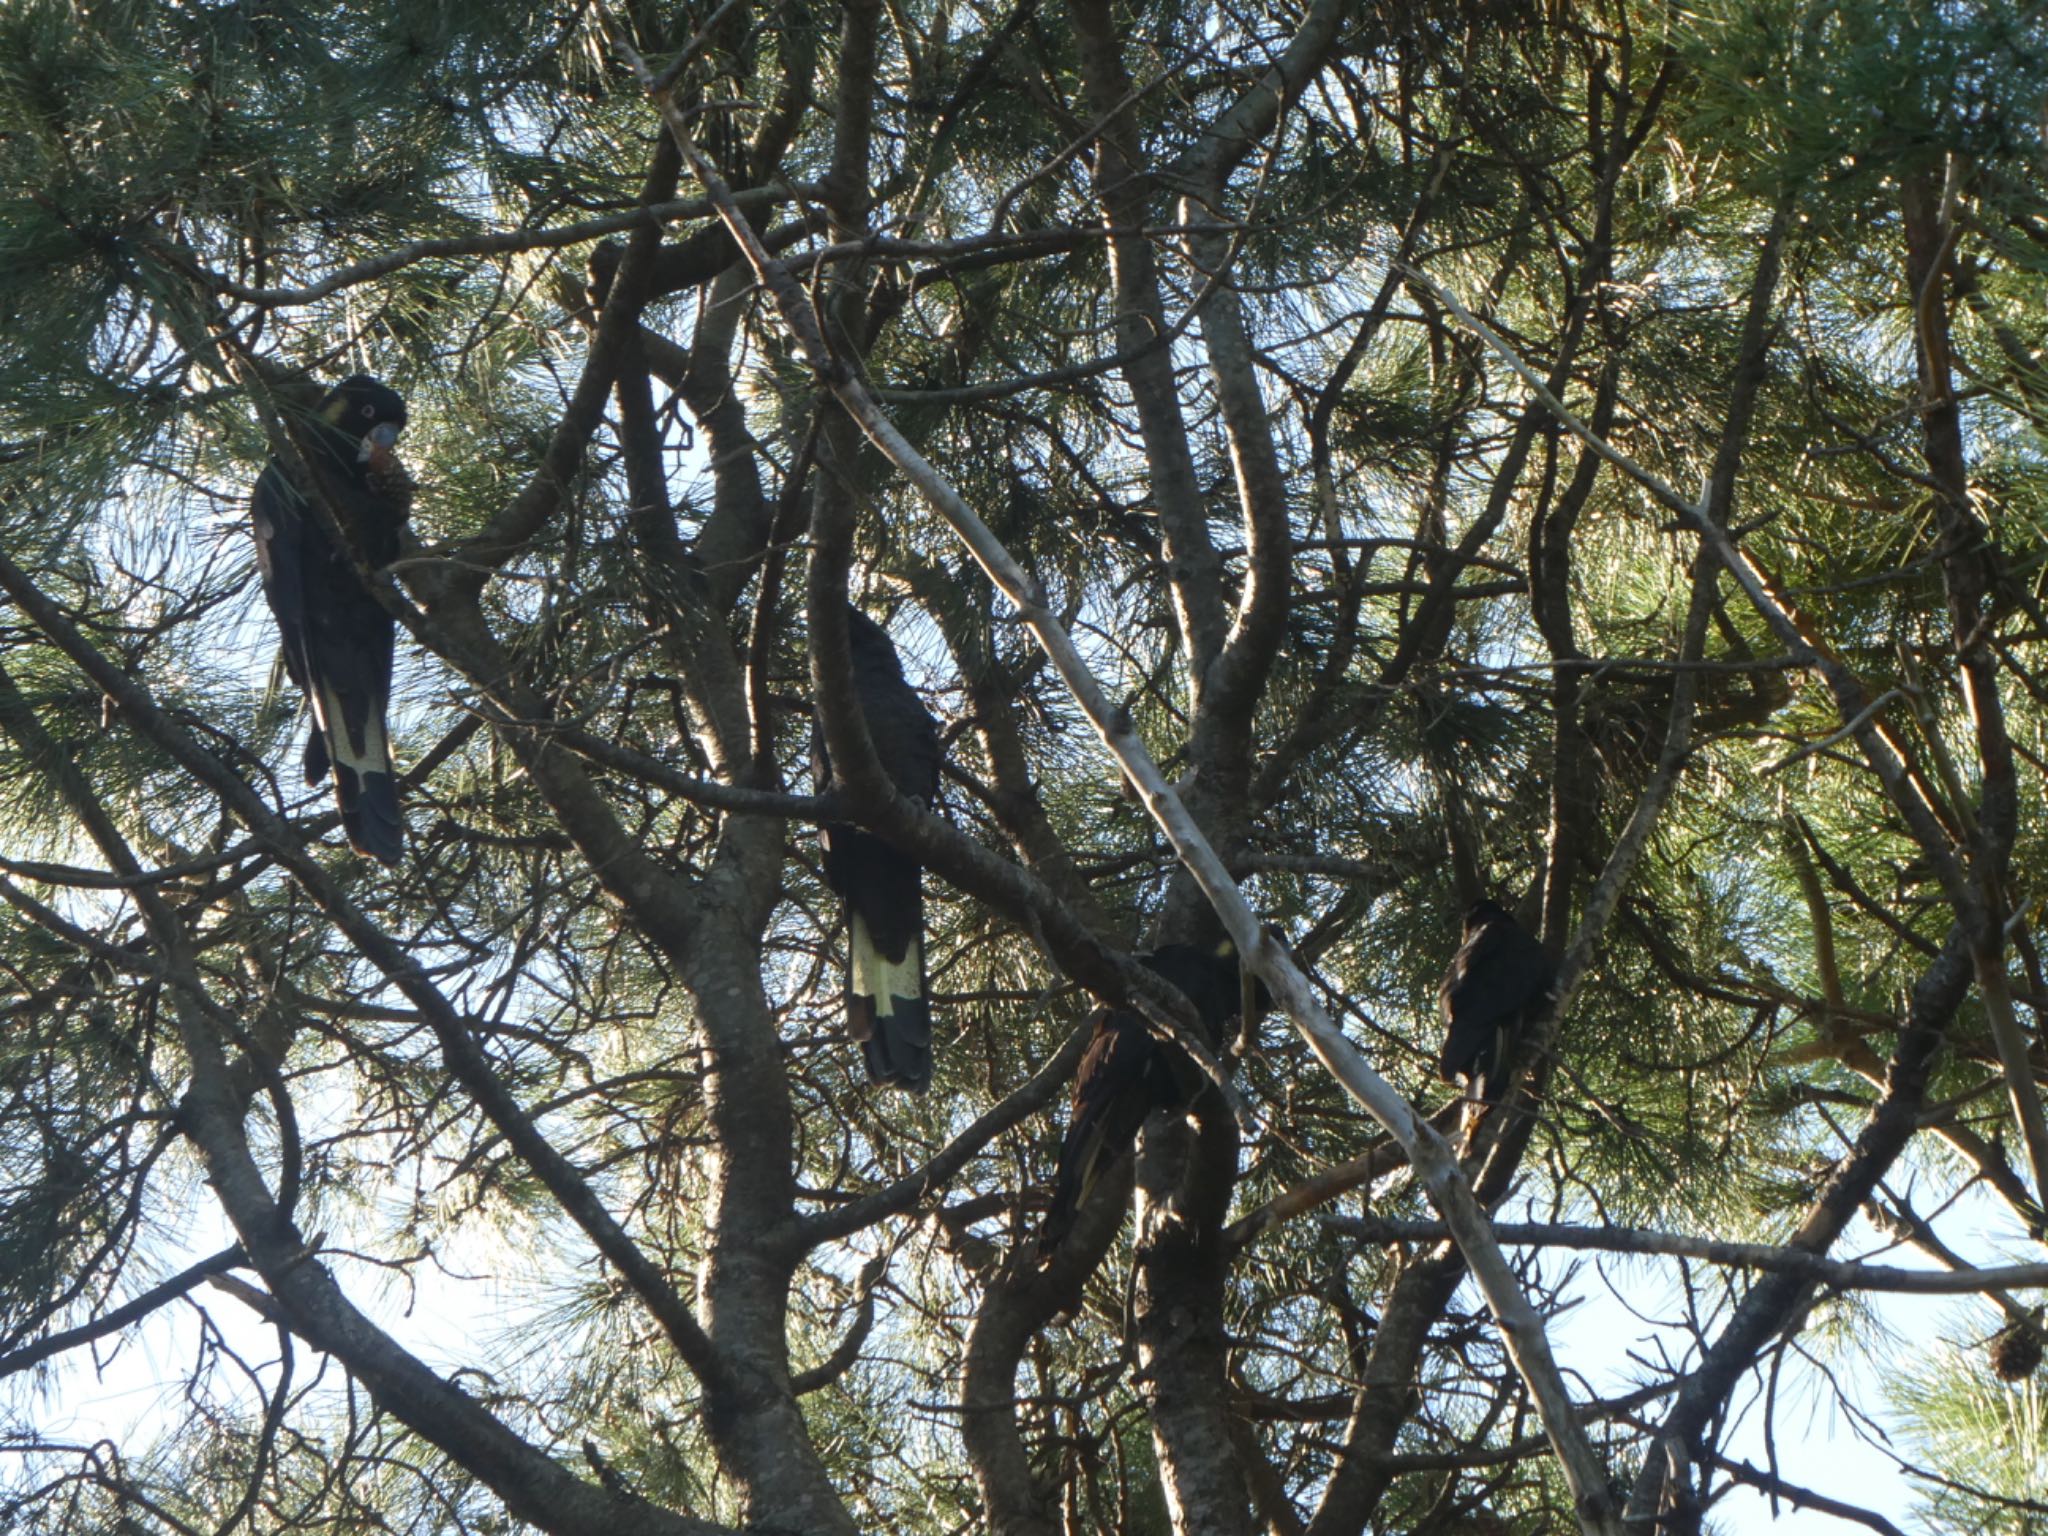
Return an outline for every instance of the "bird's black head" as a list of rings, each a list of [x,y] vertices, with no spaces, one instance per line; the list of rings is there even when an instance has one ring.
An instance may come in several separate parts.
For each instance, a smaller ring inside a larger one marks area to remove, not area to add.
[[[879,672],[899,677],[903,675],[900,657],[886,629],[857,607],[848,602],[846,612],[849,653],[857,672]]]
[[[1140,959],[1150,968],[1173,984],[1188,998],[1211,1031],[1219,1030],[1225,1021],[1242,1013],[1243,1003],[1239,958],[1235,946],[1226,940],[1210,946],[1181,943],[1167,944]],[[1262,1015],[1271,1005],[1270,995],[1261,983],[1255,983],[1253,1005],[1256,1013]]]
[[[1505,907],[1490,899],[1481,899],[1468,908],[1463,919],[1464,933],[1468,936],[1494,923],[1504,920],[1513,921],[1512,915]]]
[[[403,398],[376,378],[358,374],[343,381],[330,390],[317,407],[318,419],[351,442],[362,445],[361,457],[368,458],[374,450],[389,451],[407,420],[407,409]]]
[[[1225,984],[1237,990],[1236,1010],[1241,1016],[1244,1006],[1249,1005],[1253,1022],[1263,1018],[1274,1006],[1274,997],[1262,979],[1244,969],[1238,949],[1232,940],[1225,938],[1214,947],[1212,963],[1216,974]],[[1262,930],[1267,941],[1278,943],[1284,942],[1277,925],[1266,924]]]

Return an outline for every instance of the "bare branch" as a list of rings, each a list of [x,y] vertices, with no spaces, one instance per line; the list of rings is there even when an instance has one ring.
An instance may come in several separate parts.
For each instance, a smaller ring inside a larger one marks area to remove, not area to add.
[[[1806,1249],[1714,1239],[1645,1229],[1495,1221],[1492,1231],[1507,1246],[1686,1257],[1728,1266],[1801,1276],[1840,1290],[1866,1290],[1929,1295],[1981,1294],[2016,1288],[2048,1287],[2048,1263],[1942,1270],[1913,1270],[1858,1261],[1830,1259]],[[1327,1216],[1321,1220],[1331,1230],[1371,1242],[1424,1242],[1445,1240],[1450,1235],[1445,1223],[1391,1218]]]

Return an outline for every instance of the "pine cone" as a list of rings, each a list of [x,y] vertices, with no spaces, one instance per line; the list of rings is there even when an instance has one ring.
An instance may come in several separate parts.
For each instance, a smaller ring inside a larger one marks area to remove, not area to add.
[[[2000,1380],[2011,1383],[2022,1381],[2032,1375],[2043,1362],[2043,1345],[2040,1333],[2030,1321],[2022,1320],[2013,1323],[1994,1337],[1989,1348],[1989,1360],[1993,1372]]]

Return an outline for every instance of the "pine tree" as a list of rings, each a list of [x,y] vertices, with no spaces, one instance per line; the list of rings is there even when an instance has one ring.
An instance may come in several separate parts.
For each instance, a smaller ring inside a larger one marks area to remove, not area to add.
[[[1879,1506],[1790,1426],[1815,1401],[1895,1441],[1940,1529],[2030,1529],[2048,1495],[2037,1381],[1990,1347],[2038,1309],[2048,1134],[2041,1112],[2048,414],[2048,39],[2038,16],[1996,5],[1350,5],[638,3],[622,7],[18,1],[0,14],[0,904],[0,1527],[25,1531],[1308,1532],[1703,1531],[1756,1493],[1789,1507]],[[393,734],[409,833],[394,870],[350,853],[328,792],[302,782],[303,723],[256,580],[247,498],[266,461],[304,477],[309,411],[358,372],[404,395],[412,514],[398,559],[357,573],[399,624]],[[1043,1268],[1034,1247],[1094,1010],[1140,1006],[1169,1040],[1194,1017],[1133,955],[1223,937],[1222,921],[1096,726],[1140,744],[1274,936],[1245,965],[1275,982],[1283,944],[1366,1064],[1450,1140],[1514,1270],[1448,1240],[1446,1196],[1278,1008],[1191,1067]],[[870,1089],[839,993],[843,948],[815,834],[828,821],[866,826],[922,863],[936,1072],[924,1095]],[[1436,1082],[1438,981],[1475,898],[1511,907],[1560,968],[1498,1105],[1465,1110]],[[930,814],[839,750],[863,725],[827,647],[847,600],[888,628],[948,757]],[[872,419],[866,398],[1043,594],[1035,630]],[[1474,1276],[1511,1279],[1563,1356],[1555,1372],[1500,1328]],[[1110,702],[1096,722],[1039,638],[1057,628]],[[1577,1400],[1589,1451],[1544,1420],[1547,1382]],[[806,794],[813,729],[833,738],[834,798]],[[1827,1267],[1865,1256],[1955,1280]]]

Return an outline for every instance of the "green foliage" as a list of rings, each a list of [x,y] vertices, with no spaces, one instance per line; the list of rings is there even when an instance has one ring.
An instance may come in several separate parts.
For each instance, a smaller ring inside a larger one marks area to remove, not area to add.
[[[1926,1488],[1915,1513],[1928,1529],[1944,1532],[1983,1528],[1986,1501],[2019,1500],[2018,1507],[2004,1517],[2015,1531],[2027,1531],[2034,1518],[2024,1511],[2041,1496],[2043,1469],[2048,1467],[2048,1429],[2044,1429],[2044,1398],[2038,1376],[2011,1383],[1999,1381],[1990,1368],[1985,1340],[2000,1327],[1997,1315],[1979,1306],[1953,1319],[1954,1335],[1938,1347],[1924,1366],[1892,1379],[1888,1394],[1913,1429],[1906,1453],[1941,1468],[1950,1485]]]

